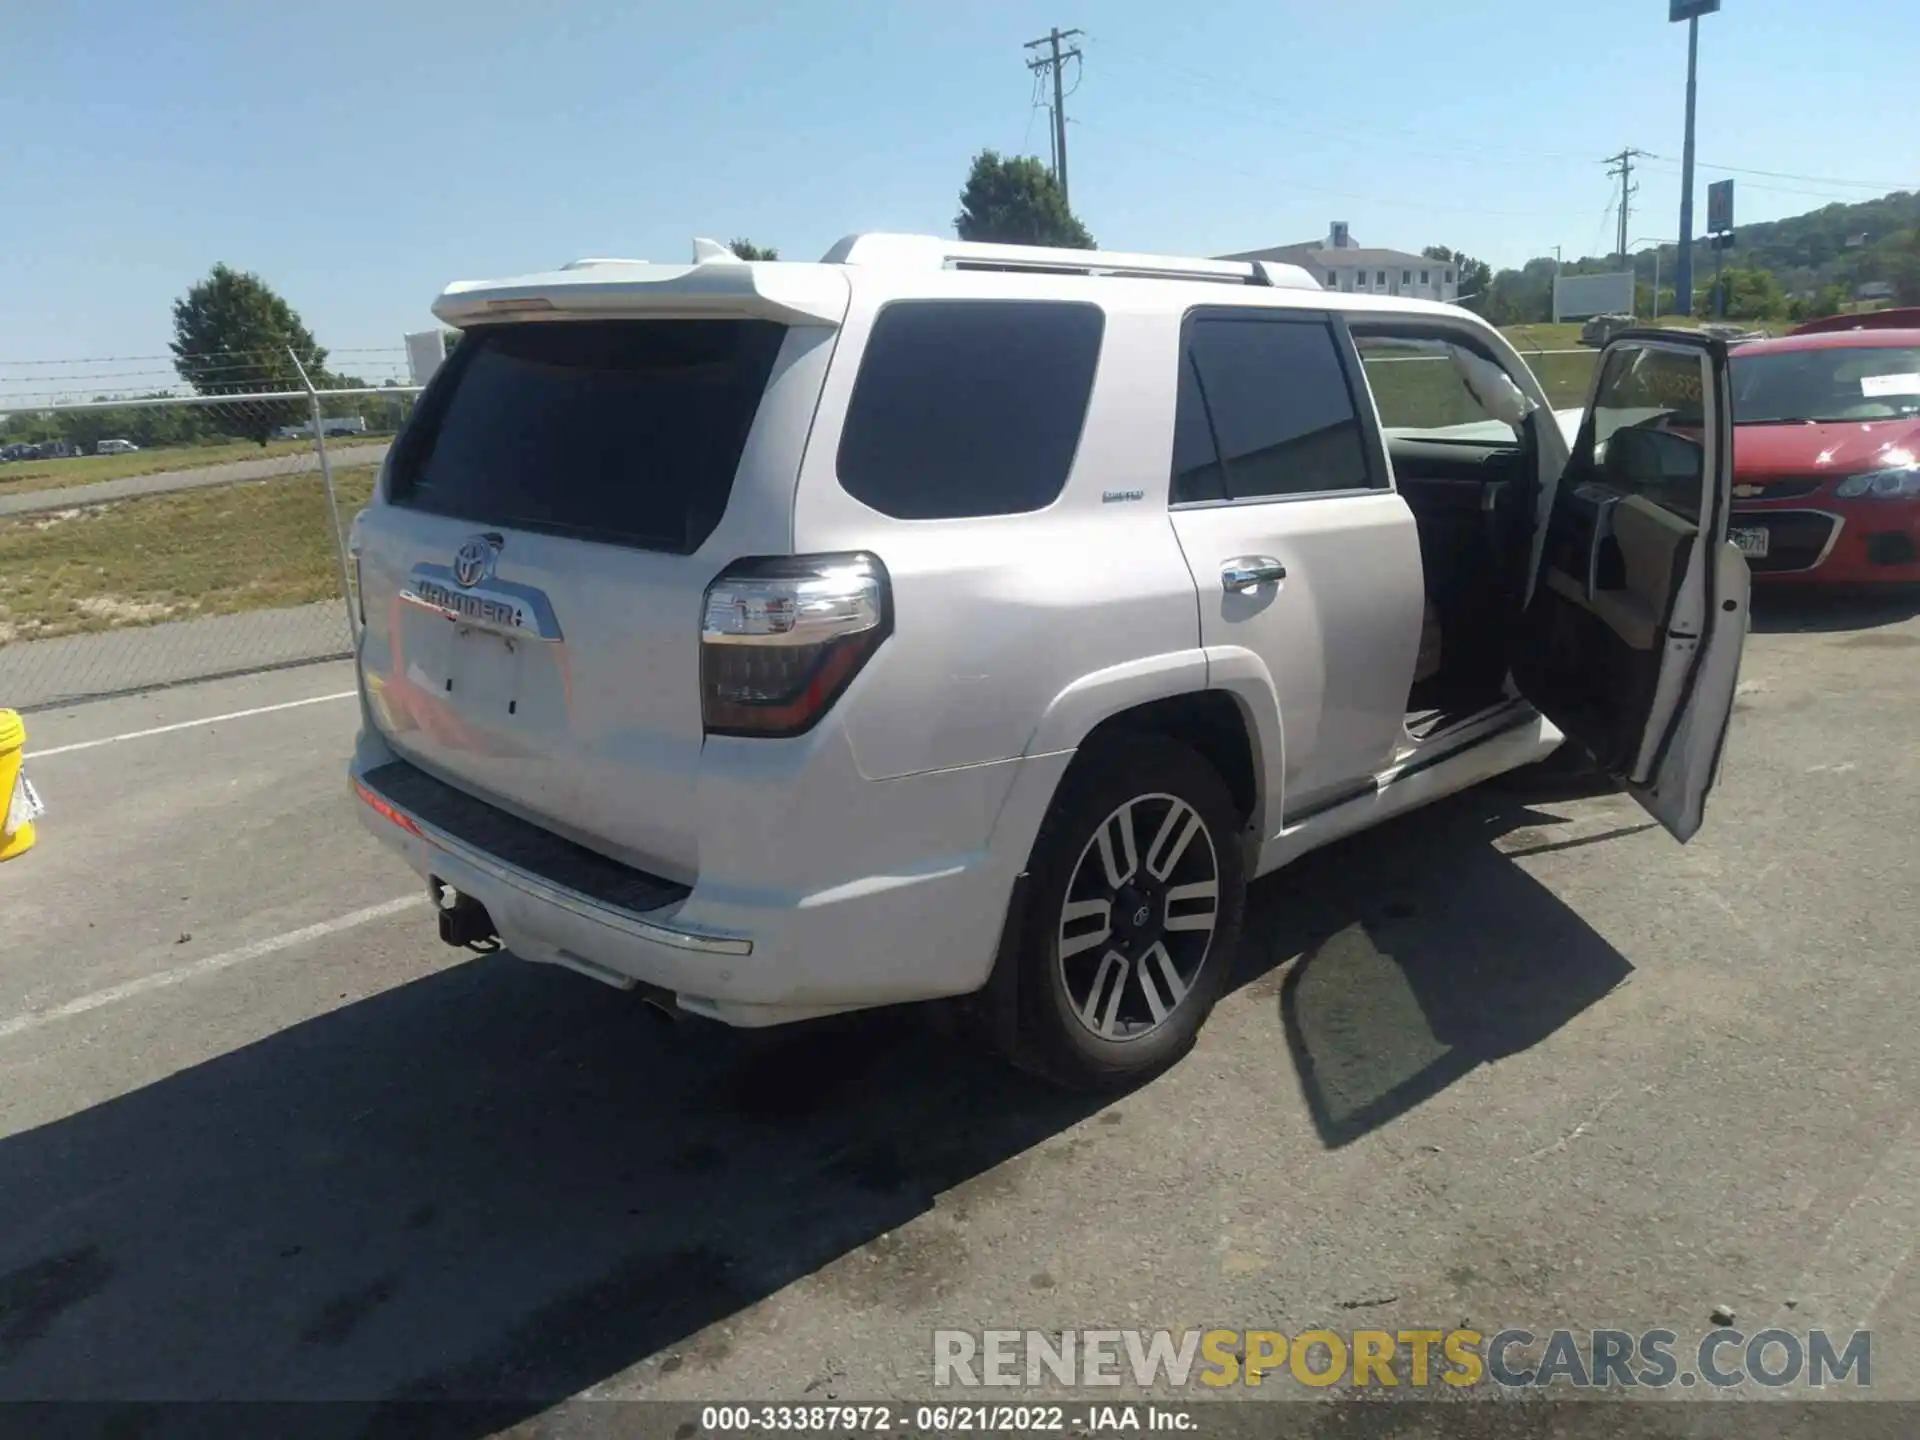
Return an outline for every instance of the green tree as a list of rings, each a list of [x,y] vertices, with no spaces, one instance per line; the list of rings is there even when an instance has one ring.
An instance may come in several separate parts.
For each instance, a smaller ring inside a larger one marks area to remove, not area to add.
[[[1904,233],[1891,249],[1887,264],[1890,279],[1895,288],[1895,304],[1901,306],[1920,306],[1920,227]]]
[[[739,238],[728,242],[728,247],[739,259],[747,261],[777,261],[779,257],[776,249],[757,245],[749,239]]]
[[[1424,257],[1451,264],[1456,269],[1457,293],[1466,309],[1485,315],[1493,278],[1491,267],[1487,263],[1474,259],[1463,252],[1443,246],[1428,246],[1421,251]]]
[[[171,345],[176,371],[201,395],[218,395],[300,389],[301,381],[294,354],[316,386],[326,384],[325,354],[293,308],[256,275],[217,262],[206,279],[197,283],[172,306],[175,337]],[[220,428],[264,444],[276,427],[304,420],[306,407],[298,402],[220,406]]]
[[[1725,317],[1730,320],[1765,320],[1786,318],[1789,308],[1787,295],[1777,276],[1771,271],[1754,267],[1727,267],[1722,278],[1726,290]],[[1712,270],[1708,270],[1696,287],[1695,314],[1697,318],[1711,318],[1714,313],[1714,285]]]
[[[1097,248],[1092,236],[1070,210],[1053,176],[1039,160],[1029,157],[1003,157],[992,150],[983,150],[974,160],[960,199],[960,211],[952,223],[962,240],[1087,249]]]
[[[1535,257],[1519,269],[1503,269],[1493,276],[1487,288],[1488,304],[1478,312],[1494,324],[1544,323],[1552,319],[1552,295],[1555,261],[1550,257]]]

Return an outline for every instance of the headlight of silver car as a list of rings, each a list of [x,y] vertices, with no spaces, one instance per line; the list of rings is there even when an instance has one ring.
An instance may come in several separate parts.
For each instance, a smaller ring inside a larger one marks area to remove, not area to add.
[[[1910,464],[1858,473],[1847,477],[1836,487],[1835,494],[1837,498],[1920,498],[1920,465]]]

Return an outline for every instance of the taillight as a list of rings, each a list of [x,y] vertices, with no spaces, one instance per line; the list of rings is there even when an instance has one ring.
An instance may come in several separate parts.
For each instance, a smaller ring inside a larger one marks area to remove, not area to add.
[[[706,591],[701,638],[702,716],[707,734],[789,736],[806,732],[826,713],[892,629],[891,596],[886,571],[877,557],[863,553],[741,561],[725,570]]]

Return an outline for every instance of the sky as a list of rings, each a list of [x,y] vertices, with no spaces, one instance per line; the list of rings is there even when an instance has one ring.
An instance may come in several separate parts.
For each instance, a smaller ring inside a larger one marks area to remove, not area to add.
[[[968,164],[980,148],[1047,156],[1047,131],[1022,46],[1054,26],[1081,29],[1082,64],[1068,67],[1068,175],[1073,208],[1106,248],[1207,255],[1312,239],[1344,219],[1358,243],[1407,249],[1445,243],[1502,267],[1561,248],[1568,259],[1612,250],[1618,191],[1603,158],[1629,145],[1643,149],[1629,238],[1645,244],[1677,234],[1687,26],[1667,22],[1665,0],[1400,0],[1312,5],[1283,0],[1011,0],[661,4],[640,0],[335,0],[321,8],[240,0],[0,1],[0,364],[164,355],[172,301],[219,260],[266,278],[335,352],[389,351],[432,321],[429,304],[448,281],[546,269],[589,254],[685,261],[695,235],[775,245],[786,259],[816,259],[843,234],[877,229],[948,233]],[[1741,167],[1736,183],[1738,220],[1761,220],[1920,185],[1920,132],[1910,108],[1920,9],[1908,0],[1729,0],[1701,23],[1696,226],[1704,220],[1704,184]]]

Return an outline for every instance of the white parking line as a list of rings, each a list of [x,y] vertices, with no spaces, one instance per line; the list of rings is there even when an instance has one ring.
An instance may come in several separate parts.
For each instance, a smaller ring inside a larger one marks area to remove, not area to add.
[[[415,893],[363,908],[339,917],[274,936],[225,952],[100,990],[45,1010],[25,1012],[0,1022],[0,1039],[173,985],[325,937],[426,904],[425,894]]]
[[[353,698],[358,692],[350,690],[258,707],[86,741],[30,752],[24,758],[30,761],[40,761],[51,757],[179,731],[206,725],[278,712],[329,701]]]

